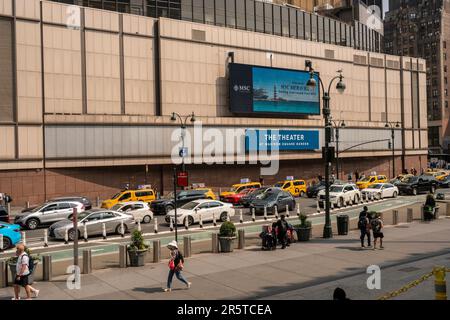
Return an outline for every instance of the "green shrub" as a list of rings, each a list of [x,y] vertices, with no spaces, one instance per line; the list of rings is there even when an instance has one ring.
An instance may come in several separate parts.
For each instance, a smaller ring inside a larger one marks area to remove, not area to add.
[[[235,224],[229,221],[225,221],[221,226],[220,228],[219,235],[221,237],[235,237],[236,231],[236,229]]]
[[[39,254],[35,255],[33,255],[31,251],[27,246],[25,249],[25,253],[33,260],[36,262],[42,261]],[[16,264],[18,259],[17,255],[12,257],[10,257],[7,261],[8,264]]]
[[[129,250],[132,251],[144,250],[148,249],[149,246],[145,244],[144,239],[142,233],[142,231],[140,231],[136,229],[136,230],[133,231],[131,237],[131,243],[129,246]]]
[[[299,217],[300,221],[300,224],[294,225],[295,228],[310,228],[312,226],[311,221],[308,220],[308,216],[306,214],[302,213]]]

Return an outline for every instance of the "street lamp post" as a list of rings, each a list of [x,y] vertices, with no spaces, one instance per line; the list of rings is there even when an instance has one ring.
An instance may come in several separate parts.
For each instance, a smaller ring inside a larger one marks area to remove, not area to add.
[[[195,122],[196,120],[194,112],[184,118],[177,113],[173,112],[171,117],[171,121],[179,120],[181,124],[181,129],[182,149],[179,154],[182,158],[182,172],[185,172],[185,163],[184,159],[186,155],[185,152],[185,133],[187,122],[190,118],[190,122]],[[174,202],[174,208],[175,218],[174,216],[175,241],[178,242],[178,231],[177,208],[177,171],[175,165],[174,170],[173,182]]]
[[[335,131],[335,136],[336,156],[336,179],[339,179],[339,135],[339,129],[345,127],[346,125],[344,121],[345,120],[333,121],[335,120],[330,120],[330,121],[332,124]]]
[[[329,145],[331,141],[331,131],[332,125],[330,121],[330,95],[329,95],[333,82],[338,79],[340,79],[336,86],[336,90],[340,93],[344,91],[346,87],[343,79],[342,70],[338,70],[338,75],[332,78],[326,92],[324,87],[323,82],[318,73],[315,72],[310,61],[305,65],[309,68],[310,78],[306,83],[307,87],[314,89],[317,85],[315,78],[316,75],[318,79],[323,93],[323,113],[325,125],[325,196],[325,223],[323,233],[323,238],[332,238],[332,230],[330,212],[330,195],[329,191],[330,183],[330,168],[331,164],[330,159],[330,150]]]
[[[392,156],[392,178],[395,178],[396,174],[395,176],[395,128],[399,128],[400,127],[400,123],[398,121],[396,122],[388,122],[385,124],[385,128],[391,128],[391,138]]]

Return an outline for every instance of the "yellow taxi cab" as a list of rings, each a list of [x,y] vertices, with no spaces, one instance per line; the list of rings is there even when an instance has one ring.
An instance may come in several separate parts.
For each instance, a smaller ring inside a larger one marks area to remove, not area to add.
[[[229,191],[225,191],[220,193],[220,199],[222,202],[225,198],[227,196],[239,193],[245,189],[252,188],[259,188],[261,187],[261,183],[257,182],[240,182],[242,183],[232,185],[231,189]]]
[[[360,190],[367,188],[369,187],[367,186],[377,183],[386,183],[388,180],[386,176],[384,175],[378,175],[374,176],[369,176],[355,183]]]
[[[307,188],[305,180],[296,179],[294,180],[288,179],[286,180],[277,182],[274,186],[282,189],[287,192],[291,193],[292,196],[296,197],[300,196],[301,198],[306,192]]]
[[[212,189],[204,187],[199,187],[201,188],[194,188],[194,190],[204,191],[205,196],[206,198],[211,200],[215,200],[217,199],[215,194],[212,190]]]
[[[102,202],[101,208],[109,209],[116,204],[120,202],[128,202],[137,201],[150,202],[156,199],[156,195],[154,190],[150,188],[142,188],[144,189],[129,190],[125,190],[120,192],[116,194],[112,197]]]

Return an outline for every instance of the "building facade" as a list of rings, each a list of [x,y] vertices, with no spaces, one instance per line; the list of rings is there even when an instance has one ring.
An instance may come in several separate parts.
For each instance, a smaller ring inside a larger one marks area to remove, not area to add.
[[[428,130],[428,142],[430,150],[430,157],[448,160],[450,137],[448,99],[448,92],[449,88],[447,71],[450,66],[447,57],[447,44],[450,40],[450,26],[449,7],[446,1],[437,0],[433,1],[412,0],[390,1],[390,11],[386,14],[385,27],[385,51],[391,54],[424,58],[427,62],[427,96]]]
[[[189,151],[186,162],[191,182],[203,183],[216,189],[227,187],[243,178],[259,180],[262,163],[251,163],[245,147],[246,129],[302,130],[318,132],[317,146],[310,150],[280,151],[278,173],[264,176],[267,185],[290,175],[310,181],[322,171],[323,119],[321,114],[285,115],[237,114],[230,111],[229,67],[231,62],[292,72],[304,70],[306,61],[310,61],[326,85],[336,74],[336,70],[342,70],[347,89],[341,96],[333,89],[331,95],[331,113],[334,120],[345,120],[346,126],[340,130],[340,178],[354,171],[369,173],[373,171],[389,175],[392,170],[392,152],[387,145],[392,132],[384,127],[387,121],[400,123],[395,130],[395,158],[396,174],[405,168],[425,168],[428,145],[427,135],[425,61],[421,59],[389,55],[355,49],[351,47],[167,18],[153,18],[85,7],[74,7],[54,2],[34,0],[0,0],[0,63],[2,70],[0,101],[0,190],[13,196],[16,206],[26,202],[37,203],[57,195],[82,194],[95,199],[108,197],[126,185],[151,184],[160,191],[171,190],[174,164],[178,160],[179,124],[171,120],[172,112],[185,116],[194,112],[198,123],[202,124],[203,132],[198,136],[189,123],[186,141]],[[203,148],[195,149],[199,141],[208,148],[208,128],[219,135],[228,130],[234,133],[237,147],[231,154],[233,165],[203,159],[197,164],[194,157],[206,154]]]

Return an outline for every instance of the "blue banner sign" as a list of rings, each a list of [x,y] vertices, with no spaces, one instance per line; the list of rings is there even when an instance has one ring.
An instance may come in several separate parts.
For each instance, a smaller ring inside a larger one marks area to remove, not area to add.
[[[286,150],[315,150],[319,149],[319,130],[271,130],[247,129],[245,136],[245,145],[246,151],[275,150],[277,149],[281,151]]]

